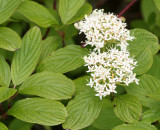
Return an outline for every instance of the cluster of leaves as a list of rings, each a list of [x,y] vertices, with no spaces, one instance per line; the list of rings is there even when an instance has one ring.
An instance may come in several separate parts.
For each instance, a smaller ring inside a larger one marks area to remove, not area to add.
[[[160,68],[160,57],[157,53],[160,47],[158,42],[160,23],[160,4],[159,0],[150,1],[142,0],[142,12],[145,20],[138,20],[132,21],[131,26],[134,28],[138,27],[144,29],[132,29],[131,33],[136,37],[133,41],[129,43],[129,50],[131,54],[138,61],[138,65],[134,70],[140,79],[139,86],[134,83],[128,86],[117,86],[118,93],[110,98],[108,95],[102,102],[95,94],[94,90],[86,85],[89,78],[85,72],[83,57],[89,53],[88,48],[83,48],[78,45],[74,45],[73,37],[78,33],[74,27],[73,23],[82,19],[85,14],[90,14],[93,7],[84,0],[46,0],[43,4],[29,0],[0,0],[0,86],[0,130],[7,130],[9,126],[9,130],[30,130],[35,123],[42,125],[47,129],[51,128],[47,126],[52,126],[61,124],[64,129],[104,130],[108,129],[119,130],[130,130],[134,129],[139,130],[155,130],[159,128],[160,112]],[[27,26],[30,30],[25,30]],[[151,18],[156,15],[156,18]],[[157,123],[157,126],[152,125]],[[151,3],[153,5],[151,9]],[[13,120],[8,120],[8,118]]]

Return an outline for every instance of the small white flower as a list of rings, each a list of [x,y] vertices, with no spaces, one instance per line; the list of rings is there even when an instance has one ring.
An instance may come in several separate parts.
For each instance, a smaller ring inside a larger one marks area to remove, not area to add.
[[[93,82],[91,77],[90,80],[91,81],[87,84],[86,85],[93,87],[94,83],[94,80]]]

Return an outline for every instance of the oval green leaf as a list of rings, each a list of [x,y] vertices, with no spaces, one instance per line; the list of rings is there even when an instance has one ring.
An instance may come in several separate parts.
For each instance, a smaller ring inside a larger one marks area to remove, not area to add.
[[[63,128],[66,129],[81,129],[88,126],[93,123],[93,122],[98,116],[101,110],[102,106],[102,101],[98,98],[100,97],[96,97],[95,94],[94,90],[88,86],[86,86],[86,77],[82,77],[82,78],[77,79],[74,81],[76,85],[76,89],[82,87],[82,88],[86,88],[87,90],[82,89],[78,89],[79,93],[76,93],[76,94],[75,98],[68,103],[67,108],[68,116],[65,123],[63,124]]]
[[[147,73],[156,77],[160,80],[160,55],[154,55],[153,59],[153,63],[151,67]]]
[[[0,27],[0,48],[2,48],[10,51],[14,51],[21,47],[22,43],[22,41],[18,34],[14,31],[6,27]]]
[[[71,98],[73,94],[75,91],[75,86],[73,82],[65,76],[61,74],[49,72],[40,72],[42,73],[38,73],[31,76],[23,83],[19,89],[19,93],[25,94],[34,95],[40,96],[49,99],[54,99],[56,100],[67,99]]]
[[[6,100],[15,94],[17,91],[16,89],[4,87],[0,87],[0,103]]]
[[[63,124],[63,128],[66,129],[81,129],[90,125],[98,116],[100,112],[102,105],[102,103],[99,98],[89,93],[83,93],[85,94],[78,95],[72,100],[68,103],[67,108],[68,116],[65,123]]]
[[[134,124],[124,124],[116,127],[111,130],[157,130],[157,128],[155,126],[143,123],[136,123]]]
[[[141,9],[142,15],[144,20],[149,23],[149,19],[151,16],[155,16],[153,15],[157,9],[155,4],[154,1],[155,0],[141,0]]]
[[[117,117],[119,117],[122,121],[130,123],[134,123],[138,121],[138,119],[139,121],[142,113],[142,106],[140,100],[136,97],[131,95],[125,94],[126,95],[121,95],[116,97],[113,102],[113,103],[115,107],[114,106],[114,111]]]
[[[53,16],[45,7],[41,5],[36,2],[32,1],[24,1],[18,9],[18,12],[25,16],[27,18],[31,21],[42,27],[46,28],[51,26],[52,25],[58,24],[58,22],[54,16],[53,18]]]
[[[142,121],[141,119],[142,122],[150,124],[158,120],[160,120],[160,113],[159,109],[160,111],[160,107],[155,107],[157,108],[152,108],[144,112],[142,116]]]
[[[89,4],[87,3],[83,5],[78,11],[75,15],[75,16],[70,19],[70,20],[66,23],[71,24],[84,18],[86,16],[84,15],[89,15],[92,11],[92,6]]]
[[[134,72],[138,75],[144,74],[145,73],[149,70],[153,63],[153,58],[152,53],[149,48],[146,48],[145,50],[136,57],[137,65],[134,70]]]
[[[9,87],[11,79],[10,68],[8,64],[4,58],[4,57],[0,55],[0,85],[4,87]]]
[[[0,122],[0,130],[8,130],[8,129],[4,124]]]
[[[15,103],[11,109],[7,112],[8,114],[13,116],[17,118],[26,122],[35,123],[37,123],[43,125],[51,126],[60,124],[64,122],[67,115],[66,109],[63,104],[60,103],[60,102],[48,99],[38,98],[28,98],[19,101]]]
[[[60,0],[59,3],[60,1],[59,6],[59,12],[61,19],[64,25],[65,24],[70,20],[70,19],[74,17],[79,10],[83,5],[85,2],[85,0],[73,0],[75,1],[71,0]]]
[[[147,46],[150,49],[153,55],[157,53],[159,49],[159,45],[157,36],[156,36],[153,34],[143,29],[135,29],[131,30],[131,35],[132,35],[136,38],[129,42],[128,40],[129,44],[129,50],[131,54],[132,55],[137,56],[145,50]]]
[[[154,0],[155,3],[159,11],[160,11],[160,1],[158,0]]]
[[[0,0],[0,24],[1,24],[7,20],[8,20],[11,15],[13,14],[21,3],[22,0]]]
[[[15,53],[12,61],[11,68],[11,74],[12,80],[15,86],[20,84],[31,75],[35,68],[38,62],[40,56],[41,50],[41,33],[39,28],[38,27],[34,27],[28,31],[23,38],[22,43],[23,41],[22,47],[18,50]]]
[[[148,96],[151,94],[155,92],[160,89],[160,81],[155,77],[148,74],[145,74],[139,77],[140,82],[139,80],[139,85],[138,85],[134,83],[130,84],[130,85],[125,87],[125,90],[126,88],[128,94],[136,96],[141,100],[142,105],[150,108],[156,107],[160,105],[160,101],[153,99],[150,97]]]
[[[102,109],[98,117],[92,124],[92,126],[93,126],[98,129],[105,130],[111,129],[118,125],[124,124],[123,123],[123,122],[117,118],[115,114],[114,113],[113,108],[114,108],[112,104],[111,100],[107,99],[103,99],[103,104]]]
[[[74,45],[70,45],[63,48],[59,49],[51,54],[52,55],[43,60],[42,61],[39,65],[37,70],[38,72],[45,71],[50,71],[58,73],[65,73],[76,69],[84,65],[84,61],[83,59],[84,55],[86,55],[88,54],[88,50],[86,49],[81,48],[80,46]]]
[[[35,125],[30,123],[24,122],[15,118],[9,125],[9,130],[31,130],[33,125]]]
[[[41,61],[47,57],[54,51],[62,44],[62,40],[61,37],[56,36],[52,36],[47,38],[43,41],[42,46],[42,52],[40,58],[39,62],[40,61]]]

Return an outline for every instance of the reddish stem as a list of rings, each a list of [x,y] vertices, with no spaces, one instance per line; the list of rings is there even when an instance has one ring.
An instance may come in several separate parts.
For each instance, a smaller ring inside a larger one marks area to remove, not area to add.
[[[1,114],[0,119],[6,119],[7,118],[7,114],[6,114],[4,109],[1,103],[0,104],[0,110]]]
[[[134,3],[138,0],[132,0],[132,2],[127,5],[118,15],[118,17],[122,16]]]
[[[0,103],[0,111],[2,115],[5,113],[4,109],[2,105],[2,103]]]
[[[84,43],[80,46],[83,48],[85,48],[86,43]]]
[[[43,37],[42,40],[46,39],[46,38],[48,35],[50,31],[50,29],[49,27],[46,31],[46,32]],[[57,0],[54,0],[53,5],[53,9],[56,10]]]
[[[65,47],[66,46],[65,39],[65,32],[61,31],[63,32],[57,31],[60,36],[61,36],[62,40],[62,47]]]
[[[95,6],[95,8],[99,8],[100,7],[107,2],[109,1],[107,0],[100,0]]]
[[[43,37],[42,40],[46,39],[46,38],[48,35],[50,31],[50,29],[49,27],[46,31],[46,32]]]
[[[12,101],[18,94],[18,92],[17,92],[11,97],[10,98],[8,105],[8,109],[10,109],[12,105]]]
[[[56,10],[57,0],[54,0],[53,9]]]

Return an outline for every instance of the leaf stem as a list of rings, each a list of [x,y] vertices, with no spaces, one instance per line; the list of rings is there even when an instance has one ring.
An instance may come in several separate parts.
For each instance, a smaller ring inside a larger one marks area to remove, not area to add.
[[[5,113],[4,109],[2,105],[2,103],[0,103],[0,110],[1,114],[4,114]]]
[[[50,29],[49,27],[46,31],[46,32],[43,37],[42,40],[46,39],[46,38],[48,35],[50,31]]]
[[[12,88],[16,89],[16,85]]]
[[[53,7],[54,10],[56,10],[57,0],[54,0]]]
[[[84,43],[80,46],[83,48],[85,47],[86,43]]]
[[[7,115],[2,105],[2,103],[0,103],[0,111],[2,115],[1,114],[0,119],[6,119],[7,117]]]
[[[61,36],[62,40],[62,47],[65,47],[66,46],[65,39],[65,33],[66,32],[62,31],[63,32],[57,31],[60,36]]]
[[[114,95],[113,91],[111,94],[110,92],[110,96],[112,102],[113,101],[115,96]]]
[[[138,0],[131,0],[133,1],[129,3],[118,15],[118,17],[122,16],[134,3]]]

